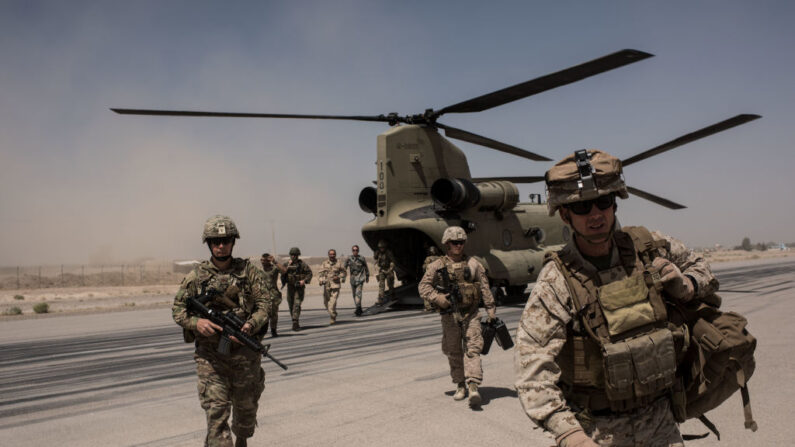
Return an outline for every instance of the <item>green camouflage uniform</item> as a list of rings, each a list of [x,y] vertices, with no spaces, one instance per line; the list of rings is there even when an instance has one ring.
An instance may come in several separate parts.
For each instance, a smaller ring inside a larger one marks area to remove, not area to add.
[[[336,308],[341,286],[341,282],[345,282],[347,272],[341,260],[337,259],[332,263],[328,258],[321,265],[319,273],[319,283],[324,286],[324,304],[329,314],[331,321],[335,322],[337,315]]]
[[[390,299],[395,300],[395,295],[394,288],[395,274],[394,270],[395,266],[394,258],[392,253],[388,248],[383,252],[377,250],[374,255],[375,263],[378,268],[378,272],[376,276],[379,283],[378,303],[386,302],[385,294],[387,285],[389,287]]]
[[[480,384],[483,378],[483,374],[480,355],[483,347],[483,341],[479,319],[478,305],[481,297],[488,313],[493,316],[496,305],[489,288],[489,282],[482,264],[472,257],[466,257],[457,263],[444,256],[430,263],[418,286],[419,292],[423,300],[431,302],[441,309],[440,303],[447,300],[445,295],[436,290],[435,286],[439,278],[437,271],[443,268],[448,268],[451,280],[458,282],[462,295],[471,294],[469,305],[462,306],[459,302],[461,315],[445,314],[441,315],[443,332],[442,339],[442,351],[448,358],[452,383],[470,382]],[[470,275],[458,274],[466,268],[470,269]],[[461,318],[463,328],[457,323],[457,318]],[[462,342],[462,330],[465,336]]]
[[[197,367],[199,400],[206,413],[208,430],[205,445],[211,447],[233,447],[228,420],[231,412],[233,418],[231,430],[237,437],[248,438],[254,434],[259,397],[264,389],[265,374],[260,366],[261,355],[233,342],[230,354],[225,356],[216,351],[220,337],[218,333],[206,338],[197,331],[198,317],[187,312],[187,298],[200,296],[201,292],[217,291],[222,294],[234,285],[238,293],[225,295],[237,306],[232,309],[239,317],[251,325],[253,334],[257,333],[268,319],[268,311],[271,307],[272,292],[263,277],[262,272],[247,261],[239,258],[233,258],[231,270],[221,272],[209,261],[203,262],[184,278],[174,300],[172,314],[174,321],[183,328],[186,342],[195,341],[196,349],[194,357]],[[226,304],[216,301],[210,301],[206,305],[212,309],[223,311],[229,310]]]
[[[574,325],[581,327],[582,321],[575,311],[565,277],[555,262],[548,262],[543,267],[525,307],[517,330],[514,363],[517,380],[516,385],[520,401],[528,417],[539,426],[549,431],[555,438],[582,427],[589,436],[601,446],[684,446],[683,442],[670,408],[670,400],[666,397],[660,398],[649,404],[627,412],[615,413],[608,410],[602,414],[594,415],[564,397],[564,393],[559,386],[562,373],[572,374],[562,369],[555,359],[561,352]],[[705,260],[686,248],[682,242],[652,231],[654,240],[667,240],[670,249],[661,249],[660,255],[674,263],[686,275],[692,278],[696,285],[696,297],[703,297],[717,291],[718,283]],[[606,275],[622,265],[621,258],[614,242],[611,257],[611,269],[600,272],[580,255],[572,240],[564,250],[572,250],[585,270],[590,272],[589,276],[605,284],[621,279]]]
[[[304,297],[305,287],[310,281],[313,275],[312,271],[308,265],[299,259],[294,264],[291,259],[284,263],[284,266],[288,271],[282,275],[282,284],[287,284],[287,300],[293,322],[296,323],[300,320],[301,307]],[[304,286],[297,285],[300,280],[305,280]]]
[[[362,293],[363,285],[365,282],[369,280],[369,270],[366,259],[360,255],[353,255],[346,259],[345,266],[350,272],[350,282],[354,301],[356,308],[361,308]]]
[[[282,301],[282,295],[277,283],[280,272],[276,265],[271,264],[271,268],[267,270],[263,267],[264,279],[271,289],[272,297],[272,303],[269,312],[269,325],[272,330],[276,330],[278,321],[278,312],[280,304]]]

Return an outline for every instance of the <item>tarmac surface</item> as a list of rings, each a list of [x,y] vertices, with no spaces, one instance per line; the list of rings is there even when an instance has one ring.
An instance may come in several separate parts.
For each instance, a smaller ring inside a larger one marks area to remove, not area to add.
[[[341,295],[338,324],[330,327],[321,297],[308,297],[301,319],[305,329],[297,333],[288,330],[290,320],[283,301],[280,316],[280,338],[264,340],[272,345],[271,353],[290,367],[286,372],[265,359],[266,387],[258,414],[259,427],[249,446],[393,446],[514,445],[551,446],[555,444],[524,415],[513,388],[513,353],[495,346],[483,360],[485,380],[482,388],[483,404],[478,412],[451,398],[454,387],[440,346],[441,330],[438,316],[415,310],[396,311],[355,319],[348,287]],[[7,446],[194,446],[203,444],[205,421],[197,396],[192,346],[182,342],[181,330],[172,322],[168,309],[134,311],[0,322],[0,444]],[[724,300],[723,309],[740,312],[749,319],[749,330],[758,338],[757,369],[749,385],[755,418],[760,427],[756,434],[744,429],[739,392],[708,415],[721,431],[720,443],[713,436],[686,444],[696,446],[790,445],[795,436],[792,405],[795,400],[795,323],[795,259],[772,260],[715,265]],[[498,307],[499,315],[514,333],[523,305]],[[706,429],[696,420],[683,424],[682,433],[706,433]],[[375,301],[372,292],[365,297],[366,305]]]

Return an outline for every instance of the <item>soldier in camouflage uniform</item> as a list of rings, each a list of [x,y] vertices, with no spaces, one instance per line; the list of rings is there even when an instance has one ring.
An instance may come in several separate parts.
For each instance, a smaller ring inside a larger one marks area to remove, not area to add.
[[[573,237],[561,251],[549,254],[525,307],[517,332],[515,354],[516,387],[522,406],[531,420],[554,436],[558,445],[567,447],[610,446],[684,446],[683,441],[671,410],[671,388],[675,382],[676,352],[680,351],[685,336],[667,320],[664,300],[686,301],[706,296],[717,290],[718,284],[706,261],[689,250],[679,240],[639,227],[619,228],[615,216],[616,208],[615,197],[628,198],[619,160],[601,151],[579,151],[556,164],[546,175],[550,216],[559,211],[562,220],[572,229]],[[647,255],[653,248],[658,254],[652,259]]]
[[[443,333],[442,338],[442,351],[448,358],[452,381],[458,385],[453,397],[456,400],[463,400],[469,391],[469,405],[473,408],[479,407],[482,400],[477,387],[482,383],[483,375],[480,356],[483,346],[478,307],[481,297],[490,321],[496,319],[496,305],[489,288],[489,282],[482,264],[475,259],[463,253],[466,234],[462,227],[453,226],[446,229],[443,235],[442,242],[446,249],[447,255],[430,263],[419,285],[420,296],[426,301],[430,301],[440,309]],[[438,271],[446,268],[450,279],[458,284],[461,296],[461,302],[456,302],[459,312],[448,312],[451,307],[450,296],[437,290],[436,286],[450,287],[443,283]]]
[[[279,275],[286,273],[286,268],[275,261],[274,257],[268,253],[264,253],[260,260],[264,274],[265,280],[269,284],[272,291],[272,306],[269,312],[270,317],[263,329],[263,333],[267,332],[268,326],[270,326],[272,337],[277,337],[278,310],[282,299],[282,295],[277,283]]]
[[[345,281],[347,273],[346,269],[342,262],[336,256],[336,250],[330,249],[328,252],[328,259],[323,261],[319,273],[319,282],[324,288],[324,304],[330,316],[330,325],[336,324],[337,313],[336,308],[341,286]]]
[[[427,271],[427,267],[435,260],[440,258],[438,250],[434,244],[427,249],[428,254],[423,263],[422,270],[423,274]],[[427,300],[423,300],[425,312],[432,312],[436,311],[436,306],[431,302]]]
[[[292,319],[292,331],[300,331],[299,319],[301,311],[301,307],[304,297],[305,287],[311,280],[313,274],[311,268],[299,258],[301,253],[299,248],[293,247],[289,250],[290,260],[284,263],[285,272],[281,276],[282,280],[282,284],[287,286],[287,299]]]
[[[355,316],[361,316],[363,312],[361,304],[363,284],[369,281],[370,274],[366,259],[359,254],[359,245],[352,245],[352,255],[346,260],[344,265],[350,272],[350,282],[354,301],[356,309]]]
[[[387,247],[387,242],[381,239],[378,243],[378,250],[374,253],[375,263],[378,268],[378,272],[376,276],[379,283],[379,291],[377,304],[383,304],[387,302],[386,295],[386,286],[389,286],[390,301],[395,299],[394,283],[395,279],[395,265],[393,253]]]
[[[232,257],[232,250],[239,233],[233,221],[225,216],[216,215],[205,222],[202,240],[210,247],[211,260],[202,262],[184,278],[174,300],[172,314],[174,321],[182,327],[186,342],[195,342],[196,349],[194,356],[197,367],[199,400],[206,413],[208,430],[204,445],[210,447],[232,447],[232,432],[236,437],[235,447],[245,447],[248,439],[254,434],[259,399],[264,389],[265,374],[260,366],[261,355],[235,342],[227,356],[216,351],[222,328],[209,320],[190,314],[187,310],[187,299],[218,291],[217,299],[205,303],[210,308],[222,312],[233,310],[245,323],[241,331],[250,334],[258,334],[261,328],[266,324],[271,303],[272,292],[261,271],[244,259]],[[231,413],[233,417],[231,432],[228,422]]]

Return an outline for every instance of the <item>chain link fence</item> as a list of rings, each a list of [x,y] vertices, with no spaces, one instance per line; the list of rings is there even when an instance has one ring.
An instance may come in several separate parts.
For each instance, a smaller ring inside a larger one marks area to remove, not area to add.
[[[70,287],[127,286],[142,285],[167,285],[178,284],[186,274],[185,269],[172,263],[163,262],[125,265],[65,265],[0,267],[0,289],[24,289]]]

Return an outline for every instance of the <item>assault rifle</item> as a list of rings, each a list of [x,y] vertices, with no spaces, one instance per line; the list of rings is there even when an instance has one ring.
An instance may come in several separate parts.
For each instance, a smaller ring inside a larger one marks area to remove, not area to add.
[[[452,314],[460,327],[462,323],[462,316],[459,310],[458,306],[462,299],[460,289],[457,282],[451,280],[448,271],[446,267],[442,267],[437,272],[440,276],[442,280],[442,284],[438,284],[436,288],[438,292],[448,295],[447,301],[450,303],[449,307],[440,311],[440,314]]]
[[[217,351],[222,354],[228,355],[230,351],[232,341],[230,337],[234,337],[244,345],[253,351],[261,354],[275,363],[285,371],[289,368],[270,354],[269,355],[270,344],[264,345],[250,335],[242,331],[245,322],[233,312],[230,310],[225,313],[206,307],[202,301],[208,301],[214,296],[211,293],[198,298],[187,298],[187,305],[188,310],[205,318],[222,327],[221,338],[218,345]]]

